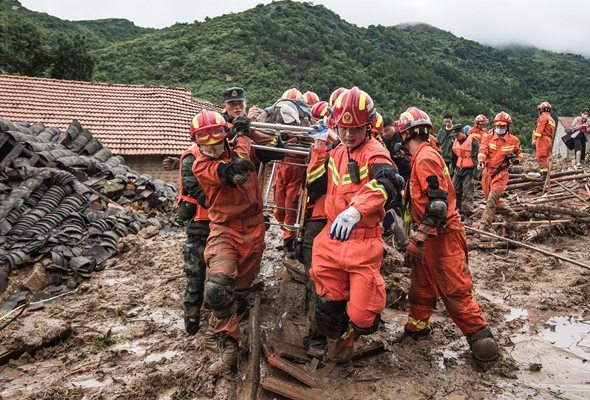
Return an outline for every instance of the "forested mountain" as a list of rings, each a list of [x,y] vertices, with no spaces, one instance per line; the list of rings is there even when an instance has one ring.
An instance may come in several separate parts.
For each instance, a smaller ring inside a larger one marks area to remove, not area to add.
[[[410,25],[394,27],[374,26],[362,28],[347,22],[323,6],[284,0],[200,22],[176,24],[165,29],[145,30],[125,20],[113,20],[70,22],[26,10],[28,15],[48,30],[80,29],[89,40],[96,63],[93,81],[188,87],[196,97],[220,103],[222,89],[235,85],[245,87],[250,105],[267,106],[291,86],[303,91],[312,90],[325,100],[335,88],[357,85],[372,96],[381,112],[396,117],[409,106],[417,106],[428,112],[438,128],[446,111],[453,113],[457,122],[471,123],[476,114],[483,113],[492,118],[500,110],[508,111],[515,121],[515,128],[527,146],[537,116],[536,105],[543,101],[551,101],[555,115],[576,115],[582,107],[589,105],[590,81],[590,60],[578,55],[560,54],[529,48],[500,50],[458,37],[429,25]]]

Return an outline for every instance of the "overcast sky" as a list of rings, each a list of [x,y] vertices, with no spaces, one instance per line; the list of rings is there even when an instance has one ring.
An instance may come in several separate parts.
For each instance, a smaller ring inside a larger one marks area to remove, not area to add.
[[[499,45],[516,43],[532,45],[539,48],[559,52],[567,52],[590,56],[590,2],[585,0],[432,0],[320,0],[312,3],[324,5],[349,22],[360,26],[379,25],[391,26],[403,23],[423,22],[451,32],[455,35],[490,45]],[[267,4],[270,0],[227,0],[221,1],[195,0],[21,0],[22,5],[34,11],[44,12],[62,19],[73,20],[85,20],[109,18],[123,18],[133,21],[137,26],[160,28],[170,26],[177,22],[203,21],[206,16],[213,17],[232,12],[240,12],[262,3]]]

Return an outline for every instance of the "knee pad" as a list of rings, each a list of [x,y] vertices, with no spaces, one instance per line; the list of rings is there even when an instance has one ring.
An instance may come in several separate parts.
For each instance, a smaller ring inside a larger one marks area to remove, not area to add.
[[[382,315],[380,314],[376,314],[373,322],[371,326],[367,328],[361,328],[357,326],[351,321],[351,324],[355,331],[356,332],[360,335],[369,335],[377,331],[381,320],[380,316]]]
[[[215,317],[220,319],[227,318],[235,312],[234,293],[235,279],[232,278],[225,274],[211,273],[208,278],[205,284],[205,300],[210,307]]]
[[[318,297],[316,306],[315,319],[319,330],[329,338],[332,339],[337,339],[343,335],[347,331],[349,324],[349,318],[346,312],[347,300],[339,301],[332,301],[322,297]]]

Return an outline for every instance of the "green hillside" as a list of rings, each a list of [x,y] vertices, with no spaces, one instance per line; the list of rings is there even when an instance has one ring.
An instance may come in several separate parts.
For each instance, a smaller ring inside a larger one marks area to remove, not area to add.
[[[201,22],[178,24],[160,30],[147,30],[125,20],[65,21],[43,14],[26,11],[27,15],[50,32],[76,29],[85,34],[97,62],[93,80],[104,82],[188,87],[196,97],[220,103],[222,89],[235,85],[245,87],[250,105],[267,106],[291,86],[303,91],[312,90],[325,100],[335,88],[357,85],[372,96],[381,112],[396,117],[409,106],[417,106],[428,112],[438,128],[445,112],[453,113],[457,122],[468,123],[480,112],[492,117],[501,110],[509,112],[515,121],[515,129],[527,147],[537,114],[535,106],[545,100],[554,105],[554,115],[576,115],[582,107],[587,106],[590,89],[590,60],[578,55],[560,54],[529,48],[497,49],[455,36],[448,32],[426,25],[387,27],[382,26],[358,27],[345,21],[324,6],[285,0],[255,7],[242,13],[232,13]]]

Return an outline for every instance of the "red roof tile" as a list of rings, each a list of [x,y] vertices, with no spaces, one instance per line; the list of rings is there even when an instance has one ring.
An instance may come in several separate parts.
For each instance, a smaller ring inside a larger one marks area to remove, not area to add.
[[[204,108],[220,111],[219,107],[209,102],[191,97],[190,90],[180,88],[84,82],[5,75],[0,75],[0,116],[15,121],[43,122],[47,126],[55,126],[64,131],[75,118],[115,154],[131,155],[142,154],[178,154],[189,147],[189,125],[192,117]]]

